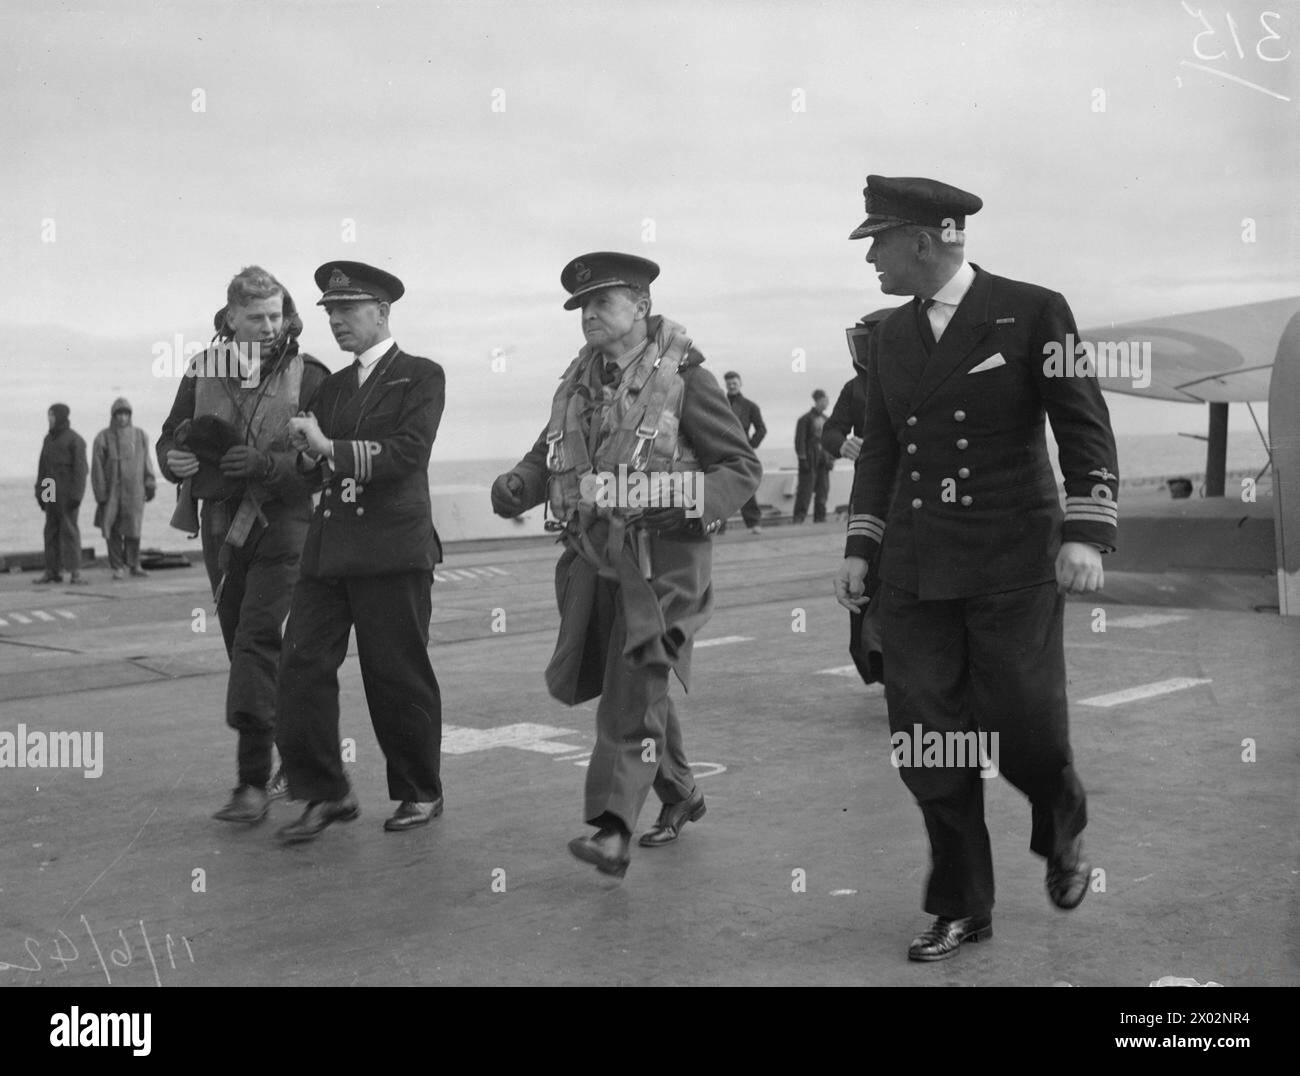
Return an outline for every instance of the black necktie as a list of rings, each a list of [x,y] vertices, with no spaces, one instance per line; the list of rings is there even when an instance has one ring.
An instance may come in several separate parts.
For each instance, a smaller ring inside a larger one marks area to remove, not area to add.
[[[923,301],[919,308],[919,328],[927,355],[933,351],[937,343],[933,333],[933,329],[928,316],[928,312],[935,302],[932,297]]]
[[[605,362],[601,372],[601,381],[603,386],[611,386],[617,384],[620,378],[620,371],[617,361],[610,360]]]

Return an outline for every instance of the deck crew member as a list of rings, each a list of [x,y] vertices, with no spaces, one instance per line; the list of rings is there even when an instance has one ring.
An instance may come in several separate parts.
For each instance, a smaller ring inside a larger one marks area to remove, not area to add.
[[[47,410],[48,430],[40,453],[35,491],[38,506],[45,515],[44,540],[44,574],[34,582],[38,584],[61,583],[63,568],[69,569],[71,585],[87,585],[80,571],[81,544],[77,515],[84,495],[88,471],[85,440],[70,427],[70,408],[62,403],[55,403]]]
[[[338,744],[339,710],[337,672],[346,655],[350,631],[355,628],[360,667],[371,719],[387,764],[388,796],[399,804],[383,829],[397,833],[424,825],[442,813],[440,689],[427,652],[434,566],[441,561],[441,545],[432,521],[427,471],[432,447],[444,408],[445,376],[439,364],[401,351],[388,330],[390,308],[405,292],[395,275],[361,263],[340,261],[323,264],[314,275],[334,338],[356,361],[326,379],[302,416],[291,420],[301,466],[324,486],[308,531],[282,652],[277,739],[292,796],[308,802],[301,818],[278,831],[285,843],[312,840],[331,822],[356,818],[360,809],[342,767]]]
[[[511,518],[548,499],[566,546],[555,571],[561,630],[546,677],[551,695],[570,706],[600,695],[596,717],[597,741],[587,769],[584,817],[597,831],[569,842],[571,853],[605,873],[621,877],[628,866],[630,837],[651,787],[663,803],[656,824],[639,842],[650,848],[675,841],[685,823],[702,817],[706,807],[685,756],[681,725],[668,688],[672,672],[688,690],[693,637],[712,615],[711,536],[756,490],[762,469],[726,399],[683,326],[652,312],[649,284],[658,276],[658,265],[634,255],[600,252],[570,261],[561,274],[569,310],[580,308],[585,344],[559,381],[549,423],[530,452],[492,486],[491,501],[497,514]],[[661,478],[695,495],[693,506],[632,496],[633,481],[623,484],[628,496],[604,497],[610,488],[598,479],[631,474]]]
[[[229,282],[225,305],[214,315],[214,342],[188,366],[155,448],[163,476],[180,485],[172,526],[187,532],[201,531],[204,559],[230,664],[226,697],[226,723],[237,732],[237,786],[214,818],[238,824],[255,824],[266,817],[270,801],[288,792],[281,773],[272,778],[277,669],[281,646],[281,627],[287,614],[312,507],[310,484],[296,469],[297,453],[289,445],[289,422],[330,373],[325,366],[298,348],[302,324],[291,297],[277,279],[258,266],[246,267]]]
[[[741,375],[735,371],[728,371],[723,375],[728,402],[748,439],[751,448],[757,450],[767,433],[767,428],[762,418],[761,411],[757,404],[745,397],[741,391],[742,383]],[[750,534],[762,534],[761,510],[755,493],[741,508],[742,519]],[[726,532],[725,520],[718,533]]]
[[[812,393],[813,407],[797,420],[794,440],[798,467],[798,477],[795,502],[793,510],[793,524],[805,523],[810,499],[813,503],[815,523],[825,522],[829,489],[829,477],[835,460],[822,446],[822,436],[829,399],[824,390],[818,389]]]
[[[884,320],[876,330],[863,443],[855,474],[846,556],[836,583],[837,596],[848,608],[860,607],[869,558],[880,557],[886,695],[892,734],[980,732],[997,736],[996,765],[1032,804],[1031,850],[1047,860],[1046,883],[1050,900],[1062,910],[1078,906],[1090,878],[1080,835],[1086,824],[1085,792],[1075,771],[1068,733],[1063,635],[1063,594],[1096,592],[1103,585],[1102,554],[1115,546],[1118,465],[1108,412],[1094,377],[1054,377],[1051,358],[1078,334],[1065,298],[1046,288],[1001,278],[965,261],[964,220],[983,206],[973,194],[929,179],[893,179],[872,175],[865,189],[868,218],[849,238],[873,238],[866,260],[878,270],[882,292],[915,297]],[[994,886],[979,763],[915,766],[910,756],[899,769],[925,816],[933,856],[924,909],[936,918],[908,949],[913,960],[938,960],[991,935]],[[1067,495],[1064,516],[1045,442],[1045,419],[1051,421]]]

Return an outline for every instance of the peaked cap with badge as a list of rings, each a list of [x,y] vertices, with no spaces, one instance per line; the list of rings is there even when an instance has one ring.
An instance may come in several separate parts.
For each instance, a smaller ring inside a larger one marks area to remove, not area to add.
[[[332,261],[324,264],[315,271],[314,281],[324,294],[316,305],[321,306],[334,302],[361,301],[396,302],[404,293],[405,289],[401,280],[391,273],[363,263],[350,261]]]
[[[865,238],[895,227],[911,224],[933,227],[954,227],[959,230],[964,229],[966,216],[978,212],[983,206],[982,198],[940,181],[924,178],[904,177],[892,178],[869,174],[864,192],[867,219],[849,235],[850,240]]]
[[[660,274],[660,267],[655,263],[639,256],[615,252],[593,252],[574,259],[561,272],[561,284],[570,295],[563,305],[565,310],[577,309],[586,295],[606,288],[620,286],[637,288],[646,287]]]

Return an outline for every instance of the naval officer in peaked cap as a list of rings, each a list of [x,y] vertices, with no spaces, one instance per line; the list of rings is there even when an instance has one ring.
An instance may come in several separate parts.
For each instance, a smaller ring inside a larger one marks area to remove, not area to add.
[[[325,379],[302,416],[292,420],[300,469],[314,477],[322,494],[309,526],[281,656],[277,737],[292,797],[308,802],[302,817],[279,831],[286,843],[312,840],[331,822],[355,818],[360,810],[340,761],[337,671],[347,653],[349,633],[354,629],[368,708],[387,766],[388,793],[398,806],[383,828],[396,833],[422,826],[442,813],[443,795],[440,776],[441,696],[427,650],[434,566],[441,561],[441,545],[432,521],[427,470],[445,401],[445,376],[439,364],[401,351],[388,329],[389,311],[406,290],[395,275],[360,262],[339,261],[323,264],[314,275],[333,336],[356,361]]]
[[[568,842],[571,854],[605,874],[622,877],[628,867],[631,834],[652,788],[662,804],[656,823],[638,842],[653,849],[675,843],[687,823],[702,818],[706,806],[685,755],[682,726],[668,688],[673,675],[688,688],[693,638],[712,615],[711,537],[730,514],[750,499],[762,470],[725,396],[683,326],[652,313],[649,285],[660,273],[657,264],[635,255],[598,251],[572,260],[560,273],[568,310],[580,309],[584,345],[560,379],[547,426],[525,458],[496,479],[490,494],[495,513],[511,518],[547,500],[566,547],[555,569],[561,631],[545,679],[553,697],[572,706],[598,696],[596,743],[586,773],[584,817],[597,831]],[[691,478],[696,504],[611,505],[589,495],[593,476],[621,474]]]
[[[1078,334],[1070,307],[1057,291],[992,275],[964,258],[965,223],[984,203],[974,194],[931,179],[868,176],[865,219],[849,238],[873,240],[865,260],[878,271],[881,291],[913,299],[886,316],[868,340],[865,429],[855,474],[845,558],[836,583],[837,596],[850,610],[864,605],[863,584],[869,561],[878,557],[886,695],[894,746],[931,733],[982,734],[1000,774],[1029,797],[1032,817],[1030,849],[1046,861],[1048,898],[1060,909],[1074,909],[1085,897],[1090,877],[1080,834],[1086,825],[1086,799],[1075,769],[1068,734],[1063,629],[1063,595],[1096,592],[1103,583],[1101,555],[1115,548],[1118,464],[1106,405],[1094,377],[1051,377],[1046,357]],[[929,962],[952,956],[962,944],[991,937],[994,886],[979,764],[946,757],[939,766],[916,766],[917,753],[896,751],[901,775],[922,809],[933,858],[923,906],[934,923],[911,944],[909,958]],[[1045,439],[1048,420],[1057,443],[1066,496],[1063,513]]]

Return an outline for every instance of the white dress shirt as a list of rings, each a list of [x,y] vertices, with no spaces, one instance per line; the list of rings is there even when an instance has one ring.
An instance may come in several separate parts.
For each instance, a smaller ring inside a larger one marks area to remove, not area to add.
[[[939,340],[963,298],[975,280],[975,273],[969,262],[963,260],[962,264],[953,276],[932,297],[933,301],[927,312],[935,341]]]
[[[388,351],[394,344],[393,338],[389,336],[356,356],[358,366],[357,370],[358,386],[364,384],[376,364]]]

